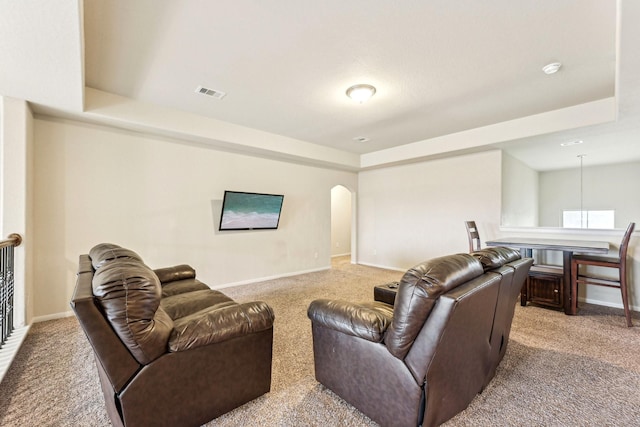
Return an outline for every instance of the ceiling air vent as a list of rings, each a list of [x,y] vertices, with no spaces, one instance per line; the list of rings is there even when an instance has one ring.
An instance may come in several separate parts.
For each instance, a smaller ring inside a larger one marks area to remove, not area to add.
[[[210,89],[202,86],[198,86],[195,92],[198,93],[216,98],[217,99],[223,99],[226,95],[226,93],[221,91]]]

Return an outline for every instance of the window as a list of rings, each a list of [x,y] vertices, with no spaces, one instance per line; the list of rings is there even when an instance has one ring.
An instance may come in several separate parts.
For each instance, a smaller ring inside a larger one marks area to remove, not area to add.
[[[590,211],[570,210],[563,210],[562,227],[565,228],[579,228],[602,229],[613,229],[615,224],[614,217],[614,210],[594,210]]]

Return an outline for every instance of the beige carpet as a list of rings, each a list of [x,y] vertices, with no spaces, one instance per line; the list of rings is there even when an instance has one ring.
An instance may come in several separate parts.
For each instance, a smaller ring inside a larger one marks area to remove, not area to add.
[[[531,306],[523,308],[518,305],[506,356],[490,386],[463,412],[448,422],[445,426],[640,426],[640,326],[626,328],[620,310],[583,305],[578,316],[570,317],[559,312]],[[372,299],[373,285],[399,279],[402,273],[349,264],[346,258],[335,259],[332,270],[226,289],[225,293],[240,301],[259,299],[267,301],[276,312],[272,388],[271,392],[211,422],[206,426],[370,426],[375,424],[314,380],[310,324],[306,316],[306,309],[311,301],[318,298],[342,298],[356,301]],[[91,350],[74,317],[35,324],[0,387],[0,426],[109,426]],[[637,314],[633,322],[640,325]]]

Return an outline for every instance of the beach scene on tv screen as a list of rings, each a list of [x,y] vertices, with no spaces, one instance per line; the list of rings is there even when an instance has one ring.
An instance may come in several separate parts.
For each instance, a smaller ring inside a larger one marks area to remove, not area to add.
[[[220,228],[221,230],[228,229],[276,228],[277,228],[283,199],[283,196],[258,194],[237,193],[227,192],[225,197]]]

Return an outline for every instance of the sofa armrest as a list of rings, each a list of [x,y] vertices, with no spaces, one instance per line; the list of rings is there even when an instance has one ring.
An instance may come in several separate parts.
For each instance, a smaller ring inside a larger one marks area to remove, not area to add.
[[[168,343],[169,351],[174,352],[182,351],[232,339],[241,336],[269,329],[273,326],[274,315],[270,306],[260,300],[221,308],[212,308],[208,310],[203,310],[180,319],[176,321]]]
[[[154,272],[157,275],[160,282],[163,286],[166,283],[175,281],[195,278],[196,274],[195,270],[191,266],[184,264],[170,267],[155,269]]]
[[[380,302],[366,303],[362,303],[358,304],[340,300],[319,299],[312,302],[308,309],[308,316],[313,323],[353,336],[362,338],[372,342],[382,342],[386,329],[390,325],[393,318],[393,307]]]

